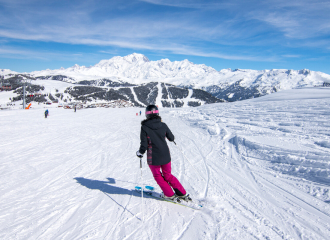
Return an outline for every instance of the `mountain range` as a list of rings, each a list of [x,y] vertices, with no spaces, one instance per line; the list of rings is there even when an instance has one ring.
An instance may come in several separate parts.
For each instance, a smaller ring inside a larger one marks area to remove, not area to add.
[[[55,80],[75,84],[99,88],[103,88],[102,92],[108,92],[110,88],[118,93],[123,95],[126,100],[134,101],[132,95],[137,94],[139,99],[134,105],[139,106],[154,102],[158,95],[162,94],[161,99],[163,106],[183,106],[183,100],[189,95],[194,97],[199,104],[190,104],[193,106],[222,101],[235,101],[259,97],[279,91],[305,87],[310,87],[328,85],[330,82],[330,75],[321,72],[311,71],[307,69],[297,70],[279,69],[265,70],[223,69],[218,71],[211,67],[201,64],[195,64],[187,60],[171,62],[168,58],[156,61],[150,61],[145,55],[134,53],[124,57],[117,56],[107,60],[102,60],[98,63],[90,67],[75,65],[71,67],[52,70],[35,71],[27,73],[19,73],[4,69],[0,70],[0,74],[4,79],[19,78],[50,80]],[[132,88],[141,92],[128,94],[129,90],[119,90],[119,88]],[[176,99],[172,91],[183,92],[177,96],[181,103],[173,104]],[[195,93],[189,94],[189,89]],[[148,97],[141,97],[146,93]],[[93,90],[100,92],[98,88]],[[202,94],[204,100],[200,99]]]

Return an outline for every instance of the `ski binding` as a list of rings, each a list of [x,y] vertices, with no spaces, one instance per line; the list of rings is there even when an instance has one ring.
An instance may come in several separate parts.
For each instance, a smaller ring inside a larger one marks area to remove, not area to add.
[[[194,209],[195,210],[200,210],[203,206],[193,201],[188,195],[186,199],[181,199],[178,197],[177,197],[172,200],[163,198],[161,193],[158,193],[154,191],[154,187],[150,186],[145,186],[144,190],[143,188],[143,193],[153,198],[163,201],[169,202],[183,206]],[[142,187],[138,186],[137,187],[136,185],[135,190],[140,193],[142,192]]]

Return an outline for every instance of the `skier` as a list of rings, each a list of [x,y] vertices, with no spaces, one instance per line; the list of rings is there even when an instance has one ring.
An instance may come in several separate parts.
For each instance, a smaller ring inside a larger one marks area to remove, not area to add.
[[[140,117],[142,113],[140,110]]]
[[[45,117],[46,119],[49,113],[48,108],[45,112]]]
[[[149,105],[146,109],[146,119],[141,122],[140,143],[140,148],[136,153],[137,157],[142,158],[146,150],[147,152],[147,162],[150,169],[157,183],[163,191],[163,198],[170,200],[174,200],[176,198],[182,199],[184,200],[189,199],[189,195],[181,184],[176,177],[171,174],[171,158],[169,149],[165,139],[165,137],[170,141],[174,141],[174,136],[166,124],[162,122],[159,113],[157,106],[153,105]]]

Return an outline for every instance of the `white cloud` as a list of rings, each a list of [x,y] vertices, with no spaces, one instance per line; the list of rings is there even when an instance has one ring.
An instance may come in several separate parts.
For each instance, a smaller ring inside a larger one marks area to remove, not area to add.
[[[282,55],[282,57],[289,58],[299,58],[302,56],[300,55],[288,54],[286,55]]]
[[[37,59],[46,61],[54,59],[67,60],[69,60],[78,59],[85,55],[81,53],[68,53],[64,52],[46,51],[30,50],[30,49],[14,47],[10,47],[6,46],[7,47],[0,47],[0,56],[8,58],[17,59]]]
[[[172,45],[166,44],[162,45],[156,44],[158,45],[148,43],[146,44],[127,41],[126,42],[122,41],[102,41],[90,39],[82,39],[80,40],[75,40],[82,44],[87,44],[107,46],[112,46],[124,48],[143,50],[148,50],[164,52],[169,52],[174,54],[185,55],[195,56],[208,57],[218,58],[232,60],[237,60],[260,61],[275,61],[278,59],[274,57],[250,56],[238,55],[234,55],[211,52],[200,50],[183,45],[176,44]]]
[[[258,8],[249,12],[248,17],[252,19],[255,19],[273,26],[283,32],[287,38],[296,39],[308,39],[318,37],[327,36],[330,32],[330,1],[310,0],[291,1],[275,0],[267,0],[261,5],[267,9]]]
[[[182,0],[178,1],[174,0],[170,1],[172,0],[163,1],[165,0],[140,0],[141,2],[145,2],[156,5],[168,6],[182,8],[194,8],[199,9],[215,7],[218,8],[224,8],[229,5],[233,6],[229,3],[223,3],[208,1],[209,2],[194,0]]]
[[[177,54],[211,57],[236,60],[261,61],[278,61],[277,57],[263,57],[261,52],[258,57],[250,48],[286,44],[275,29],[279,29],[284,35],[286,39],[291,39],[303,42],[291,44],[295,47],[299,45],[307,44],[306,39],[328,33],[330,26],[330,21],[320,21],[324,18],[329,20],[320,9],[324,4],[316,0],[316,5],[308,6],[308,10],[304,9],[310,0],[293,1],[273,0],[258,1],[252,0],[248,2],[236,0],[225,3],[217,1],[203,1],[199,0],[187,1],[140,0],[151,4],[171,6],[181,8],[192,8],[184,11],[173,11],[145,14],[136,13],[120,16],[114,12],[104,15],[96,15],[108,2],[100,2],[96,4],[90,1],[85,1],[70,3],[70,7],[56,7],[52,9],[48,6],[43,6],[40,0],[33,0],[34,5],[30,6],[31,1],[14,1],[0,0],[0,2],[9,6],[5,11],[0,11],[4,15],[0,20],[0,37],[13,39],[101,46],[158,51],[167,51]],[[235,50],[234,45],[247,49],[243,54],[237,54],[240,50]],[[111,0],[111,9],[122,3]],[[275,28],[270,30],[269,25]],[[271,36],[275,33],[276,37]]]
[[[0,54],[4,54],[19,55],[32,56],[41,55],[40,52],[38,53],[35,51],[28,50],[24,49],[16,48],[11,48],[8,47],[4,48],[0,48]]]

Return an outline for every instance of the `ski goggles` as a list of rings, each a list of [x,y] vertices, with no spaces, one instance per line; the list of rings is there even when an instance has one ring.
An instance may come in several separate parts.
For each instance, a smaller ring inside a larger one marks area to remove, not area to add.
[[[159,113],[159,110],[154,110],[152,111],[148,111],[147,110],[146,115],[157,113]]]

